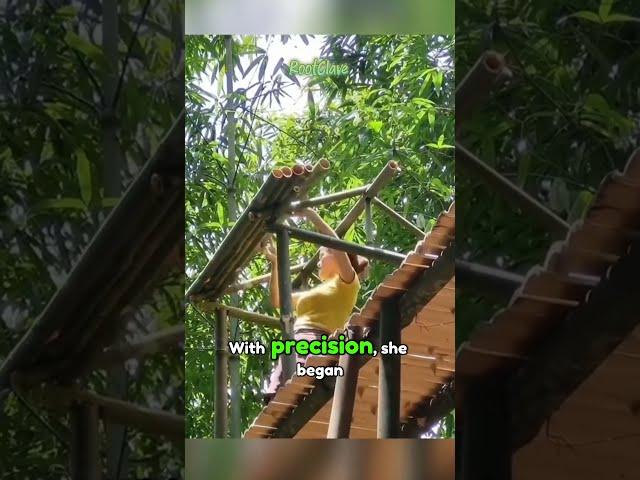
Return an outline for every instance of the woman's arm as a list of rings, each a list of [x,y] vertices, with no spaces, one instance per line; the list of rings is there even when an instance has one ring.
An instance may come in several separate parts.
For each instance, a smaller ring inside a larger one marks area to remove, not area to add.
[[[296,213],[306,218],[314,225],[318,232],[335,238],[339,238],[335,231],[324,221],[316,211],[310,208],[306,208]],[[356,273],[346,253],[335,249],[330,249],[335,255],[338,265],[340,278],[347,283],[351,283],[355,278]]]

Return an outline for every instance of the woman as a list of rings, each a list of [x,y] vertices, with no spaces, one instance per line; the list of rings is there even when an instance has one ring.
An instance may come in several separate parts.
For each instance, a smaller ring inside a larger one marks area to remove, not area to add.
[[[338,329],[342,329],[349,317],[356,303],[360,285],[359,275],[364,277],[369,261],[363,257],[324,247],[321,247],[319,252],[318,273],[321,283],[307,291],[293,292],[292,297],[292,305],[295,311],[294,340],[318,340],[323,335],[329,335]],[[280,300],[278,283],[277,252],[270,241],[264,248],[265,255],[272,264],[270,284],[271,300],[274,307],[280,308]],[[266,404],[274,396],[277,390],[287,380],[283,374],[283,358],[281,355],[266,387],[264,398]],[[294,215],[310,221],[320,233],[338,238],[334,230],[312,209],[296,211]],[[297,362],[303,363],[305,356],[297,356]]]

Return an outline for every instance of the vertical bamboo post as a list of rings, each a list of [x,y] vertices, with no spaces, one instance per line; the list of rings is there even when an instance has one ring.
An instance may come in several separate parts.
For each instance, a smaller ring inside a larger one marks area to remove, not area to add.
[[[98,409],[97,405],[89,403],[77,403],[71,406],[70,411],[71,442],[70,449],[70,472],[72,480],[100,480],[102,472],[100,457],[99,420]]]
[[[230,99],[227,111],[227,127],[228,155],[227,198],[229,210],[229,219],[233,221],[237,220],[238,210],[235,195],[236,154],[235,150],[236,144],[236,132],[235,101]],[[238,355],[229,354],[230,409],[230,438],[239,438],[241,434],[241,406],[240,383],[240,359]],[[233,79],[233,39],[231,35],[226,35],[225,40],[226,87],[228,96],[234,92]],[[230,318],[230,331],[234,341],[239,328],[239,321],[235,318]],[[238,297],[235,293],[231,299],[231,304],[236,307],[239,303]]]
[[[365,201],[365,222],[366,240],[368,245],[373,245],[374,241],[374,229],[373,222],[371,204],[372,202],[372,198],[366,196]]]
[[[380,361],[377,424],[377,438],[398,438],[400,434],[400,385],[401,359],[399,354],[379,355]],[[400,344],[401,336],[401,330],[400,313],[397,300],[389,299],[383,303],[380,319],[380,346],[387,345],[390,341],[396,346]]]
[[[284,340],[289,340],[293,339],[293,319],[292,296],[292,291],[289,258],[289,242],[290,244],[289,232],[283,228],[279,228],[276,233],[277,245],[277,261],[280,303],[281,320]],[[296,364],[296,359],[294,355],[283,356],[283,370],[285,379],[291,378],[295,371]]]
[[[227,380],[228,365],[227,346],[227,316],[226,311],[222,309],[216,310],[215,329],[215,356],[216,360],[215,371],[215,390],[214,394],[215,410],[215,425],[214,434],[215,438],[223,438],[226,436],[227,422],[227,409],[228,405]]]
[[[339,366],[343,368],[344,372],[344,376],[337,376],[327,438],[332,439],[349,437],[351,423],[355,399],[358,376],[358,372],[361,364],[361,357],[345,354],[340,357]],[[361,337],[361,328],[353,327],[349,331],[349,338],[353,340],[359,340]]]

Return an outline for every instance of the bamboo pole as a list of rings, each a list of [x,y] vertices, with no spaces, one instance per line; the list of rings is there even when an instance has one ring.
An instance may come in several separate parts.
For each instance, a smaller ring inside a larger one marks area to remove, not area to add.
[[[226,311],[222,309],[217,309],[215,322],[215,357],[216,361],[215,370],[215,389],[214,394],[215,415],[214,438],[224,438],[227,434],[227,417],[228,399],[227,380],[228,371],[227,332],[227,318]]]
[[[367,246],[345,241],[331,236],[309,231],[294,227],[290,227],[283,224],[276,224],[267,228],[274,229],[278,232],[287,231],[290,236],[294,238],[330,248],[346,252],[364,256],[368,258],[380,260],[395,264],[399,264],[405,260],[406,256],[402,254],[375,247]]]
[[[456,161],[461,165],[480,177],[494,190],[498,193],[504,196],[507,201],[511,201],[525,213],[529,214],[545,228],[557,236],[565,236],[569,228],[569,224],[539,202],[523,190],[500,174],[495,170],[483,162],[463,146],[456,141]]]
[[[296,201],[291,203],[291,209],[296,210],[304,208],[317,206],[340,201],[364,194],[371,185],[366,185],[353,189],[334,193],[309,199]]]
[[[229,287],[225,293],[229,293],[236,292],[242,290],[247,290],[261,284],[270,282],[271,275],[270,273],[249,279],[245,281],[234,284]],[[302,270],[305,264],[299,264],[294,266],[290,267],[290,273],[296,273]]]
[[[365,200],[365,223],[366,241],[368,245],[372,246],[374,243],[374,232],[373,219],[371,205],[372,199],[368,196]]]
[[[235,307],[215,302],[206,302],[204,301],[199,304],[200,309],[204,312],[212,313],[219,310],[225,311],[228,315],[237,319],[242,320],[272,328],[280,328],[280,319],[276,317],[271,316],[248,311]]]
[[[380,190],[390,183],[394,176],[400,172],[400,168],[398,163],[394,161],[389,161],[370,185],[369,189],[365,192],[364,196],[360,198],[347,214],[335,230],[336,234],[340,237],[344,236],[365,208],[364,197],[375,197],[380,191]],[[306,263],[303,269],[295,278],[292,285],[294,289],[299,288],[314,269],[318,260],[318,252],[316,252],[312,258]]]
[[[380,364],[378,392],[377,438],[398,438],[400,434],[400,392],[401,358],[399,354],[380,355]],[[399,306],[397,299],[388,299],[383,303],[380,318],[380,346],[386,345],[390,342],[397,346],[401,344],[401,322]]]
[[[339,365],[344,371],[344,376],[340,376],[336,378],[336,382],[332,407],[330,417],[327,438],[332,439],[349,437],[351,423],[355,401],[359,369],[361,364],[361,358],[353,355],[345,355],[340,356]],[[362,329],[357,327],[352,327],[349,336],[351,340],[359,340],[362,336]]]
[[[125,362],[130,359],[137,359],[146,357],[160,353],[168,353],[174,349],[178,348],[180,343],[184,341],[185,332],[183,323],[151,334],[129,344],[117,345],[113,345],[104,349],[102,353],[93,360],[93,368],[106,368],[112,365]]]
[[[284,340],[293,340],[293,316],[292,295],[289,253],[289,232],[285,229],[279,229],[277,232],[277,260],[281,322]],[[285,379],[289,379],[294,375],[295,369],[295,354],[283,356],[283,370]]]
[[[229,211],[229,217],[232,221],[236,221],[238,216],[238,210],[235,195],[235,178],[237,169],[235,156],[236,140],[236,128],[235,107],[227,109],[228,170],[227,196]],[[241,432],[240,359],[238,355],[229,354],[230,411],[230,438],[240,438]],[[234,93],[233,76],[233,38],[228,34],[225,38],[225,53],[227,92],[229,96]],[[230,325],[231,335],[234,339],[238,331],[239,323],[237,318],[231,318]],[[235,307],[239,304],[237,295],[232,295],[231,302]],[[229,103],[235,101],[230,98]]]
[[[455,264],[456,278],[457,284],[465,288],[466,285],[473,289],[479,289],[485,292],[492,293],[496,293],[502,297],[510,295],[521,285],[524,280],[524,276],[519,274],[488,266],[463,260],[456,260]]]
[[[416,226],[413,223],[406,219],[377,197],[374,197],[372,200],[374,205],[378,206],[385,213],[392,219],[401,225],[407,228],[419,238],[422,239],[426,236],[426,233]]]
[[[70,408],[70,425],[71,433],[70,456],[70,472],[72,480],[100,480],[102,477],[102,470],[100,450],[99,422],[98,409],[97,405],[89,403],[74,403]]]
[[[491,90],[495,83],[509,77],[511,73],[507,67],[504,57],[500,54],[494,51],[488,51],[481,55],[481,56],[461,81],[456,89],[455,95],[456,111],[456,122],[457,128],[467,120],[475,108],[486,100]]]

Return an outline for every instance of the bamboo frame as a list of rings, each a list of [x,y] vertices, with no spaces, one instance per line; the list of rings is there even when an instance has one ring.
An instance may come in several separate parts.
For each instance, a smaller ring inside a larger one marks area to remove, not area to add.
[[[354,189],[348,190],[304,200],[292,202],[290,206],[291,210],[296,210],[304,208],[313,207],[327,204],[341,201],[350,198],[364,194],[371,185],[366,185]]]
[[[456,142],[456,160],[461,165],[467,168],[482,178],[489,186],[493,188],[507,199],[512,201],[525,212],[529,214],[545,228],[557,236],[565,236],[569,229],[569,224],[539,202],[523,190],[492,168],[483,162],[458,142]]]
[[[212,302],[202,301],[199,306],[203,312],[209,313],[213,313],[218,310],[223,310],[231,317],[246,321],[267,327],[281,329],[280,320],[276,317],[249,311],[228,305],[216,302]]]
[[[402,254],[375,247],[367,246],[345,241],[331,236],[309,231],[294,227],[290,227],[283,224],[277,224],[267,227],[278,232],[283,231],[287,231],[292,238],[298,239],[349,253],[360,255],[370,258],[388,262],[396,265],[405,260],[406,256]]]
[[[380,199],[375,196],[372,200],[373,204],[377,206],[392,219],[401,225],[409,229],[413,233],[420,239],[425,237],[426,233],[416,226],[411,222],[399,214]]]
[[[227,319],[226,310],[222,309],[217,309],[215,323],[215,357],[216,361],[215,368],[215,393],[214,397],[215,413],[214,438],[222,438],[226,437],[227,431],[227,419],[228,397],[227,385],[228,367],[228,356],[227,343],[228,339],[227,330]]]
[[[385,186],[389,184],[396,174],[400,172],[400,168],[398,163],[394,161],[389,161],[370,185],[369,189],[365,193],[351,209],[335,229],[336,234],[340,237],[344,236],[349,229],[364,210],[365,206],[364,196],[373,197],[377,195]],[[317,251],[312,258],[306,263],[302,271],[297,275],[292,284],[293,288],[300,288],[302,284],[314,269],[317,263],[319,254]]]
[[[525,277],[522,275],[489,266],[463,260],[455,260],[456,282],[464,287],[465,282],[473,288],[480,288],[485,292],[496,293],[500,296],[511,295],[521,285]]]
[[[92,368],[106,368],[126,361],[130,359],[137,359],[154,355],[158,353],[164,353],[168,350],[178,348],[180,343],[184,341],[185,333],[184,324],[180,324],[151,334],[129,344],[113,345],[107,348],[92,361]]]
[[[231,293],[236,292],[242,290],[247,290],[261,284],[269,282],[271,278],[271,274],[270,273],[252,278],[242,282],[236,283],[230,286],[224,293]],[[300,272],[303,268],[305,264],[298,264],[290,267],[290,272],[295,273]]]

